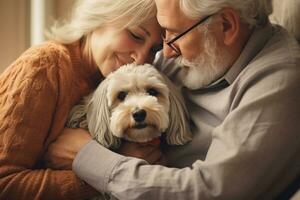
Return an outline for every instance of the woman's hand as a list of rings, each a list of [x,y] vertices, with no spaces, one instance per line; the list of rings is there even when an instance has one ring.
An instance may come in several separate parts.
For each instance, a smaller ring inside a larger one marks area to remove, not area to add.
[[[146,160],[148,163],[153,164],[161,164],[161,165],[165,164],[165,160],[161,151],[159,143],[139,143],[126,141],[124,140],[118,152],[119,153],[125,156],[127,156],[134,157]]]
[[[56,169],[72,169],[72,163],[76,155],[80,150],[83,146],[85,146],[88,142],[92,140],[92,138],[88,131],[81,129],[80,128],[76,129],[65,128],[62,133],[54,142],[50,144],[47,151],[44,156],[45,166],[49,168]]]

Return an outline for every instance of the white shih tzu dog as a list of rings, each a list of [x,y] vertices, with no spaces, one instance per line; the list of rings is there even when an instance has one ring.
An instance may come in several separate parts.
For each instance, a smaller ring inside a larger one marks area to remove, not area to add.
[[[66,127],[75,128],[81,127],[89,130],[90,134],[101,144],[107,148],[116,149],[120,146],[121,138],[131,141],[138,142],[148,142],[165,134],[166,142],[172,145],[181,145],[191,140],[191,135],[188,124],[187,111],[183,99],[178,90],[171,82],[168,78],[167,78],[151,65],[147,64],[143,65],[129,64],[121,67],[106,78],[93,93],[85,98],[82,104],[75,106],[71,112]]]

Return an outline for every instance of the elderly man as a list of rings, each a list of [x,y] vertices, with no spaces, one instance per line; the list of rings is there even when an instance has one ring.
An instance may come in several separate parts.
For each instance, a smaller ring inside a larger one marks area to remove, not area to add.
[[[298,90],[300,81],[300,51],[297,42],[287,34],[285,30],[278,26],[272,26],[269,22],[270,2],[261,0],[156,0],[158,21],[165,30],[163,35],[164,43],[163,53],[167,60],[159,54],[155,62],[173,81],[181,85],[191,114],[194,137],[190,143],[181,147],[170,147],[165,154],[171,168],[158,165],[150,165],[142,159],[123,156],[110,151],[92,141],[85,145],[77,155],[73,163],[73,170],[85,181],[98,190],[110,193],[119,199],[232,199],[264,199],[285,198],[282,193],[299,177],[300,169],[300,122],[300,94]],[[162,155],[156,151],[139,154],[146,160],[155,161]],[[135,149],[134,144],[126,144],[125,150],[144,151],[140,146]]]

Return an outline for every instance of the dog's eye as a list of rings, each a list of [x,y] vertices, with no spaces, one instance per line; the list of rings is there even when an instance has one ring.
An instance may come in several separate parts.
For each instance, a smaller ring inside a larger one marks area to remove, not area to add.
[[[152,96],[156,96],[160,93],[155,89],[153,88],[149,88],[147,91],[148,94]]]
[[[126,98],[127,94],[127,92],[121,91],[120,93],[119,91],[117,98],[122,101]]]

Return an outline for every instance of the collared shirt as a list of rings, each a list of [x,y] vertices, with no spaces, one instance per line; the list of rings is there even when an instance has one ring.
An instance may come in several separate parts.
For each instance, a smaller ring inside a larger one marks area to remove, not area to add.
[[[183,146],[174,146],[167,150],[167,156],[171,166],[167,167],[156,165],[150,165],[139,159],[121,156],[104,148],[93,141],[84,147],[77,155],[73,163],[73,170],[84,180],[100,191],[108,192],[119,199],[165,199],[235,199],[274,199],[291,181],[300,175],[300,94],[299,90],[300,80],[300,51],[297,42],[288,36],[285,30],[279,27],[268,25],[264,27],[257,27],[254,31],[236,62],[221,79],[205,88],[194,90],[184,90],[186,101],[193,123],[192,129],[194,136],[191,142]],[[170,62],[158,57],[156,64],[173,80],[175,80],[178,68]],[[223,84],[225,80],[227,84]]]

